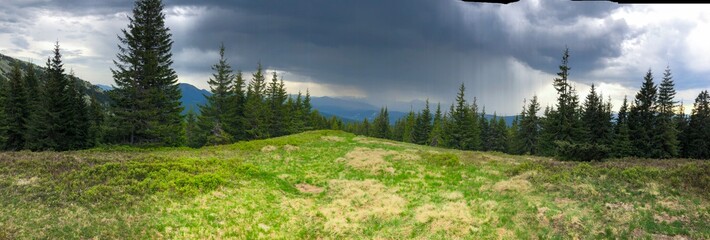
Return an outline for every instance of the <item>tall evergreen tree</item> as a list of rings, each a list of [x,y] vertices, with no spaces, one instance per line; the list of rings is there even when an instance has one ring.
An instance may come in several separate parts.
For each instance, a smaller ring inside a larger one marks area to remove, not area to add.
[[[388,111],[386,107],[382,107],[378,115],[374,120],[373,124],[374,132],[373,136],[379,138],[390,138],[389,115]]]
[[[204,96],[207,101],[205,105],[199,105],[201,115],[198,118],[199,131],[209,136],[220,135],[213,139],[225,140],[225,142],[231,142],[232,138],[231,134],[236,132],[230,121],[234,120],[239,118],[234,110],[235,91],[232,90],[234,77],[231,69],[225,57],[225,48],[223,43],[219,50],[220,60],[211,68],[214,72],[211,78],[207,81],[209,85],[212,94],[208,96]]]
[[[267,89],[268,100],[267,100],[269,111],[268,123],[269,133],[270,136],[278,136],[285,135],[286,124],[285,117],[285,108],[284,104],[287,99],[287,93],[285,89],[285,85],[282,78],[279,82],[278,75],[274,71],[272,78],[272,80]]]
[[[698,159],[710,159],[710,95],[707,90],[703,90],[695,100],[694,107],[690,119],[688,136],[688,147],[687,149],[688,157]]]
[[[584,130],[586,134],[585,138],[585,142],[604,145],[608,144],[612,139],[611,135],[613,132],[611,120],[611,113],[607,110],[607,106],[605,105],[601,94],[597,94],[596,89],[594,84],[592,84],[590,92],[585,101],[582,116],[582,121],[584,125]]]
[[[259,63],[256,72],[252,74],[252,79],[247,88],[247,92],[244,112],[246,125],[245,128],[249,139],[258,139],[267,138],[269,133],[268,125],[268,114],[270,111],[264,100],[265,99],[266,85],[265,79],[262,68],[261,63]]]
[[[451,124],[447,124],[449,128],[447,131],[448,138],[447,143],[448,146],[456,149],[471,150],[480,141],[474,138],[480,137],[474,135],[471,130],[474,123],[470,113],[470,108],[466,102],[464,94],[465,90],[464,84],[462,83],[457,94],[455,105],[455,109],[453,106],[449,113],[450,115]]]
[[[405,142],[410,143],[414,143],[415,139],[415,135],[414,130],[416,122],[417,117],[413,110],[410,110],[410,111],[406,118],[405,117],[404,126],[403,137],[402,141]]]
[[[689,147],[688,140],[688,135],[691,130],[689,128],[689,116],[685,113],[685,109],[681,101],[679,105],[678,111],[674,120],[676,128],[678,133],[679,151],[679,156],[683,157],[687,157],[688,153],[687,151]]]
[[[68,79],[64,97],[67,104],[65,106],[67,113],[66,118],[63,119],[66,136],[65,143],[69,145],[65,149],[79,149],[91,147],[90,135],[89,134],[90,122],[88,108],[84,97],[84,93],[78,85],[78,82],[72,71],[67,79]]]
[[[569,55],[569,50],[567,47],[563,53],[561,65],[559,67],[558,77],[554,79],[553,85],[557,92],[558,96],[556,109],[550,109],[546,115],[546,125],[543,129],[543,135],[540,152],[544,155],[551,155],[555,153],[554,142],[558,141],[569,142],[576,142],[583,137],[582,127],[582,123],[579,117],[579,109],[578,96],[568,80],[570,68],[568,65]]]
[[[57,151],[69,150],[69,139],[66,126],[67,120],[71,119],[69,107],[71,104],[67,101],[71,98],[67,98],[68,80],[65,75],[58,41],[53,51],[53,57],[48,58],[44,82],[41,93],[43,99],[42,103],[36,110],[37,114],[37,118],[30,122],[27,140],[26,147],[32,150],[59,150]]]
[[[90,103],[88,109],[89,122],[90,124],[88,132],[89,137],[88,142],[90,146],[95,146],[99,144],[102,140],[104,135],[104,121],[106,117],[104,108],[100,102],[99,102],[93,94],[90,98]]]
[[[628,115],[628,103],[626,95],[618,113],[615,125],[614,136],[614,140],[612,148],[612,156],[617,157],[625,157],[633,155],[633,150],[632,146],[629,126]]]
[[[165,17],[161,0],[137,0],[132,11],[133,16],[129,18],[128,29],[123,29],[116,61],[114,61],[116,68],[111,70],[117,87],[109,94],[114,102],[113,111],[116,117],[117,128],[125,134],[123,142],[133,144],[180,145],[183,141],[183,132],[181,112],[183,108],[180,103],[181,93],[177,83],[177,75],[172,68],[171,51],[172,43],[170,29],[165,26]]]
[[[187,114],[186,117],[185,131],[186,135],[186,144],[190,147],[197,148],[205,145],[206,141],[207,143],[206,137],[198,128],[196,115],[192,109],[190,109]]]
[[[521,145],[521,152],[534,155],[539,151],[537,151],[540,132],[540,119],[537,115],[537,113],[540,109],[537,96],[533,96],[531,100],[529,105],[523,109],[522,118],[520,124],[520,132],[518,133]]]
[[[247,137],[247,133],[245,129],[246,125],[245,113],[246,93],[244,89],[246,85],[242,72],[239,70],[234,78],[232,89],[232,104],[229,104],[230,108],[228,110],[231,118],[225,119],[225,123],[228,127],[226,128],[228,132],[232,136],[235,141],[241,140],[245,140]]]
[[[432,121],[430,108],[429,107],[429,101],[427,98],[426,102],[425,107],[418,116],[415,124],[414,133],[415,143],[422,145],[426,145],[428,143],[432,126],[431,120]]]
[[[304,118],[303,123],[304,121],[304,130],[311,130],[315,129],[315,125],[316,125],[312,117],[310,116],[314,115],[312,109],[310,94],[308,89],[307,88],[306,93],[306,94],[303,100],[301,108],[302,114]]]
[[[6,137],[7,126],[5,116],[4,106],[6,97],[5,96],[7,91],[6,86],[7,88],[7,83],[5,79],[5,77],[0,74],[0,146],[4,146],[5,145]]]
[[[656,106],[655,105],[657,97],[657,89],[653,81],[653,77],[650,68],[644,77],[644,81],[640,90],[637,94],[629,114],[629,127],[632,138],[632,145],[634,149],[634,155],[640,157],[653,157],[656,151],[653,141],[655,123]]]
[[[21,150],[25,145],[25,132],[27,128],[26,123],[29,116],[28,108],[28,102],[25,89],[24,82],[20,68],[19,62],[14,63],[7,86],[5,90],[4,99],[5,97],[2,111],[4,111],[6,131],[5,132],[5,140],[3,148],[6,150]]]
[[[438,103],[437,108],[435,112],[433,121],[432,130],[430,134],[428,144],[431,146],[435,146],[435,147],[440,145],[443,143],[444,125],[444,120],[442,115],[440,103]]]
[[[670,68],[667,66],[662,80],[658,88],[658,96],[656,104],[657,111],[656,122],[655,126],[656,130],[653,138],[655,153],[652,157],[661,158],[669,158],[678,156],[679,152],[678,130],[676,129],[676,125],[673,121],[674,113],[674,108],[677,103],[674,99],[676,92],[674,88],[674,84],[671,73]]]

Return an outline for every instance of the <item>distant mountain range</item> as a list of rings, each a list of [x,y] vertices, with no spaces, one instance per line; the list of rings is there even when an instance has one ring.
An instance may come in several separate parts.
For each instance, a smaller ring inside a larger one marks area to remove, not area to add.
[[[343,98],[338,98],[325,96],[323,97],[312,97],[311,101],[313,108],[317,110],[323,115],[327,117],[336,116],[346,122],[361,121],[365,119],[373,120],[379,112],[380,107],[366,103],[357,99]],[[191,109],[196,112],[200,112],[198,105],[203,105],[207,102],[205,96],[210,96],[211,94],[208,90],[200,89],[190,84],[184,83],[179,83],[179,87],[182,92],[181,102],[185,108],[182,114],[186,114]],[[93,94],[101,102],[105,104],[110,100],[106,92],[114,88],[112,86],[101,84],[94,85],[87,81],[78,79],[87,94]],[[0,54],[0,77],[7,77],[11,69],[12,63],[18,59]],[[408,112],[397,111],[389,110],[390,123],[394,123],[396,120],[407,116]],[[423,107],[424,101],[414,101],[410,103],[402,103],[411,105],[415,111]],[[504,119],[509,126],[512,123],[514,116],[505,116]],[[20,60],[21,68],[25,71],[30,63]],[[44,68],[36,65],[35,66],[38,75],[44,73]],[[492,115],[485,115],[489,119],[493,117]]]

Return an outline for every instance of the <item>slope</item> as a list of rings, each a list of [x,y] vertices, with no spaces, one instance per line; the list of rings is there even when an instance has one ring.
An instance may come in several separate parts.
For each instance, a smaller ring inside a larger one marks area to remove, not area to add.
[[[194,239],[217,238],[260,239],[351,239],[396,238],[417,239],[640,238],[681,238],[706,239],[710,237],[710,206],[708,202],[710,163],[706,161],[624,159],[598,163],[575,163],[528,156],[513,156],[497,153],[454,151],[357,136],[339,131],[313,131],[284,137],[197,149],[177,148],[140,149],[123,147],[59,153],[49,152],[0,152],[0,239],[75,238],[111,238],[128,239],[143,238]]]

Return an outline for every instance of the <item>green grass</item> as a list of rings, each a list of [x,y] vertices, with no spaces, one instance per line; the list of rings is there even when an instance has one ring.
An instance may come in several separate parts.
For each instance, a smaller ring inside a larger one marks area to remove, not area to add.
[[[456,151],[361,137],[338,131],[315,131],[284,137],[197,149],[181,148],[140,149],[121,147],[58,153],[0,152],[0,239],[85,238],[116,239],[203,239],[207,238],[268,239],[343,239],[393,238],[398,239],[502,239],[518,238],[567,239],[571,238],[594,239],[605,238],[640,239],[679,236],[695,239],[710,239],[710,161],[678,159],[666,160],[622,159],[585,163],[562,162],[540,157],[507,155],[500,153]]]

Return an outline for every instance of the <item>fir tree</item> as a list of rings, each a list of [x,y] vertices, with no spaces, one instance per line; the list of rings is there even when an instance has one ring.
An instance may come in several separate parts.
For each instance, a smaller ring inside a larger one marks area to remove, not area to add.
[[[315,129],[315,125],[316,125],[314,121],[310,116],[314,115],[313,111],[312,110],[311,100],[309,91],[307,88],[306,93],[306,94],[304,98],[300,110],[301,108],[303,118],[304,126],[304,130],[311,130]]]
[[[444,129],[444,120],[442,115],[440,103],[439,104],[438,102],[436,111],[434,115],[432,130],[429,137],[429,143],[427,143],[431,146],[440,146],[443,142],[443,136],[442,136],[444,132],[443,127]]]
[[[632,138],[632,145],[634,149],[634,155],[638,157],[653,157],[656,151],[653,141],[655,122],[655,105],[657,97],[657,88],[653,82],[653,78],[650,68],[644,77],[644,81],[640,90],[637,94],[629,114],[629,127]]]
[[[696,159],[706,159],[710,158],[710,95],[707,90],[703,90],[695,100],[694,108],[690,117],[688,137],[688,147],[687,149],[688,157]]]
[[[404,125],[403,137],[402,142],[412,143],[415,141],[414,130],[415,125],[417,116],[416,115],[411,109],[405,120]]]
[[[388,111],[386,107],[382,107],[378,115],[374,120],[373,124],[374,132],[373,136],[379,138],[389,138],[390,136],[389,121],[389,116]]]
[[[465,90],[464,84],[462,83],[457,94],[455,105],[450,112],[450,117],[451,123],[447,132],[449,136],[447,143],[450,147],[465,150],[471,150],[479,141],[475,138],[479,137],[473,134],[471,130],[474,123],[470,113],[470,108],[466,102],[464,94]]]
[[[4,77],[0,74],[0,146],[4,146],[5,145],[6,137],[7,125],[4,112],[6,95],[7,90],[6,87],[7,87],[7,83]]]
[[[678,133],[679,151],[679,156],[683,157],[687,157],[688,153],[687,151],[689,147],[688,136],[690,131],[689,126],[689,116],[685,113],[685,109],[682,102],[680,102],[677,114],[675,116],[674,120],[676,128]]]
[[[596,89],[594,84],[592,84],[590,92],[584,103],[583,113],[581,118],[584,125],[584,130],[586,134],[586,142],[592,144],[600,144],[604,145],[609,143],[612,138],[611,134],[613,133],[611,121],[611,113],[607,110],[607,106],[603,102],[601,94],[597,94]]]
[[[653,136],[655,153],[652,157],[659,158],[669,158],[678,156],[679,150],[678,131],[674,122],[673,123],[674,112],[674,108],[677,103],[674,99],[676,92],[674,88],[674,84],[671,73],[670,68],[667,66],[662,80],[658,88],[658,96],[656,104],[657,111],[656,122],[655,126],[656,130]]]
[[[203,146],[206,142],[205,135],[201,133],[201,132],[198,128],[196,115],[191,108],[186,115],[186,122],[185,126],[186,140],[187,146],[191,147],[196,148]]]
[[[78,82],[72,71],[68,77],[68,80],[65,95],[67,105],[65,107],[67,111],[67,115],[64,119],[66,135],[65,143],[69,145],[65,149],[78,149],[87,148],[91,146],[89,131],[90,126],[90,122],[88,110],[86,102],[84,99],[84,93],[78,85]]]
[[[418,116],[415,124],[414,133],[415,143],[422,145],[426,145],[428,143],[432,126],[431,125],[431,114],[429,106],[429,101],[427,98],[426,102],[425,107]]]
[[[115,64],[116,68],[112,70],[116,86],[110,95],[114,103],[113,110],[116,117],[117,128],[125,134],[123,141],[130,144],[178,145],[183,142],[182,118],[180,114],[183,109],[180,103],[181,93],[177,83],[177,75],[172,68],[171,51],[172,43],[170,29],[165,26],[165,16],[162,12],[163,6],[160,0],[137,0],[128,24],[128,29],[123,29],[119,39],[121,43]]]
[[[198,125],[200,129],[197,131],[207,134],[208,138],[212,139],[211,143],[227,143],[231,142],[232,137],[230,133],[235,133],[236,131],[230,121],[238,119],[234,107],[235,92],[231,89],[234,77],[231,69],[225,57],[225,46],[222,44],[219,51],[220,59],[212,68],[214,72],[211,78],[207,81],[209,85],[212,94],[209,96],[205,95],[206,103],[204,106],[200,105],[200,116],[198,116]]]
[[[21,150],[25,145],[25,132],[27,128],[26,123],[29,116],[29,113],[27,108],[28,104],[24,83],[21,72],[19,62],[16,62],[13,66],[7,86],[5,90],[3,109],[5,118],[5,127],[6,125],[4,148],[6,150]]]
[[[53,57],[47,59],[46,78],[41,91],[43,100],[41,105],[36,110],[38,115],[36,121],[32,121],[30,125],[27,140],[26,147],[32,150],[59,150],[57,151],[69,150],[70,142],[67,133],[67,120],[71,119],[70,115],[70,104],[67,97],[68,81],[65,76],[58,41],[53,51]]]
[[[88,110],[89,114],[89,122],[90,124],[88,133],[89,137],[88,142],[90,146],[95,146],[99,144],[103,138],[104,130],[103,128],[104,124],[104,119],[106,118],[104,108],[99,102],[96,98],[96,96],[91,95],[90,102]]]
[[[631,156],[633,152],[629,127],[628,118],[628,103],[626,95],[621,106],[616,118],[614,141],[612,149],[612,156],[617,157],[624,157]]]
[[[249,139],[257,139],[268,138],[269,130],[267,125],[269,108],[264,101],[264,96],[266,89],[266,83],[261,64],[259,63],[256,72],[252,75],[252,79],[247,88],[247,93],[244,112],[246,125],[245,128]]]
[[[566,48],[563,54],[561,64],[559,67],[558,77],[554,79],[553,85],[556,90],[558,95],[556,109],[550,109],[546,114],[545,126],[540,150],[543,155],[551,155],[555,153],[554,144],[557,141],[574,143],[580,140],[583,135],[582,123],[579,117],[579,109],[578,96],[575,90],[568,81],[569,73],[571,69],[568,65],[569,53],[569,49]]]
[[[272,76],[272,80],[267,89],[267,93],[268,97],[267,101],[269,110],[269,116],[267,121],[269,130],[269,136],[275,137],[276,136],[280,136],[285,134],[286,125],[285,124],[285,108],[284,104],[287,98],[287,93],[285,89],[285,85],[282,78],[280,82],[277,75],[275,71]]]
[[[540,118],[537,116],[537,112],[541,109],[537,99],[537,96],[533,96],[528,106],[523,108],[522,117],[520,124],[520,132],[518,133],[520,141],[522,153],[525,153],[534,155],[538,153],[537,151],[540,132]]]
[[[228,127],[227,128],[228,133],[232,136],[235,141],[247,139],[247,133],[245,129],[246,123],[245,114],[246,92],[244,91],[245,85],[245,81],[243,75],[241,71],[237,71],[237,73],[234,79],[232,89],[233,94],[232,95],[233,99],[228,110],[231,118],[223,120]]]

